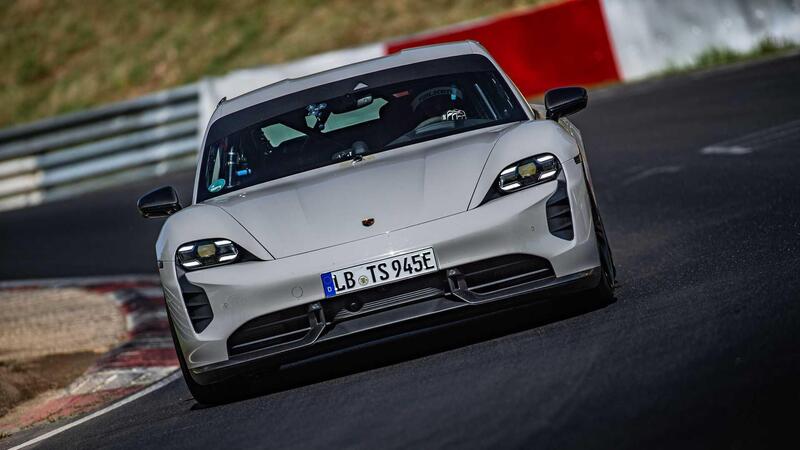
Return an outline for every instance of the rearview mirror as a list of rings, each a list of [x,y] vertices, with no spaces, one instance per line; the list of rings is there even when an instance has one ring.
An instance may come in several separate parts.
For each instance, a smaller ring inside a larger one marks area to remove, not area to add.
[[[579,87],[565,87],[550,90],[546,92],[545,96],[546,118],[552,120],[557,120],[562,117],[578,112],[586,107],[588,100],[588,95],[586,89]]]
[[[137,206],[141,215],[146,218],[156,218],[168,216],[180,210],[181,207],[177,193],[171,186],[165,186],[152,191],[141,197],[137,202]]]

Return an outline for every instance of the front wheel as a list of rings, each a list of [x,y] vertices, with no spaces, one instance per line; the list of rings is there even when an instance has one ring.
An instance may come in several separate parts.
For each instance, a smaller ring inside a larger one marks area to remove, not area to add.
[[[601,278],[596,287],[590,290],[590,294],[605,301],[609,302],[613,300],[614,296],[616,276],[616,269],[603,225],[596,207],[593,202],[593,219],[599,257],[601,262]]]
[[[235,399],[242,395],[241,391],[235,384],[235,380],[227,380],[207,385],[202,385],[198,383],[193,379],[185,361],[174,327],[169,309],[167,306],[167,313],[170,330],[182,373],[184,379],[191,394],[198,403],[210,405],[225,403]]]
[[[601,299],[602,301],[611,302],[614,298],[614,290],[615,292],[614,284],[611,277],[610,272],[606,266],[604,260],[601,264],[601,276],[597,286],[589,290],[589,295],[595,298]]]

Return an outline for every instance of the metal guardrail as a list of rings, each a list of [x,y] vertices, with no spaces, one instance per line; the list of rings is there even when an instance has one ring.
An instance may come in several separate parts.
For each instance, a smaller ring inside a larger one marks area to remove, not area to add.
[[[26,207],[168,172],[190,168],[195,165],[198,142],[198,87],[194,84],[126,101],[0,130],[0,211]]]

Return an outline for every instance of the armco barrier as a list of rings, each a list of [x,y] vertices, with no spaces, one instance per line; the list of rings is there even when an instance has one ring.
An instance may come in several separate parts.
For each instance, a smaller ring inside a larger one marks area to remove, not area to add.
[[[197,86],[193,84],[98,108],[57,117],[0,131],[0,211],[29,206],[168,172],[192,167],[196,161],[197,139],[198,95]]]

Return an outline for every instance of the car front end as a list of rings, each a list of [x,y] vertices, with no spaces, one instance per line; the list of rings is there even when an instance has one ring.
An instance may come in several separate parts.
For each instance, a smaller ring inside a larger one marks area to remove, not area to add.
[[[201,402],[219,398],[209,389],[234,376],[319,354],[407,326],[510,304],[512,300],[556,295],[605,286],[607,294],[613,281],[613,266],[595,202],[580,134],[564,116],[586,105],[586,91],[577,87],[548,92],[545,110],[532,110],[491,58],[473,42],[423,48],[407,54],[372,61],[257,91],[220,106],[211,120],[198,166],[193,205],[182,210],[171,187],[156,191],[140,199],[140,210],[145,217],[169,216],[156,243],[160,275],[179,358],[191,391]]]
[[[382,217],[374,217],[376,232],[370,237],[275,259],[269,256],[192,271],[180,265],[177,250],[192,238],[188,230],[197,237],[228,239],[250,254],[263,255],[263,248],[244,231],[222,235],[214,231],[198,231],[204,227],[236,230],[236,225],[211,222],[208,209],[215,210],[223,223],[228,215],[217,206],[205,205],[187,209],[170,219],[169,231],[177,235],[163,234],[159,242],[165,253],[160,271],[167,300],[188,366],[200,383],[242,371],[250,361],[273,358],[288,352],[387,325],[452,310],[535,293],[546,295],[596,284],[600,265],[592,218],[591,201],[578,148],[574,143],[560,148],[548,148],[549,154],[559,154],[559,173],[553,180],[481,203],[486,196],[475,190],[476,205],[469,210],[416,225],[389,231],[376,231]],[[437,270],[417,276],[328,298],[320,275],[357,266],[432,248]],[[542,132],[560,135],[564,131],[552,122],[542,121],[539,141],[543,143]],[[563,217],[567,217],[571,236],[558,235],[550,230],[564,229]],[[521,129],[520,136],[508,136],[510,141],[526,142]],[[367,228],[354,219],[355,226]]]

